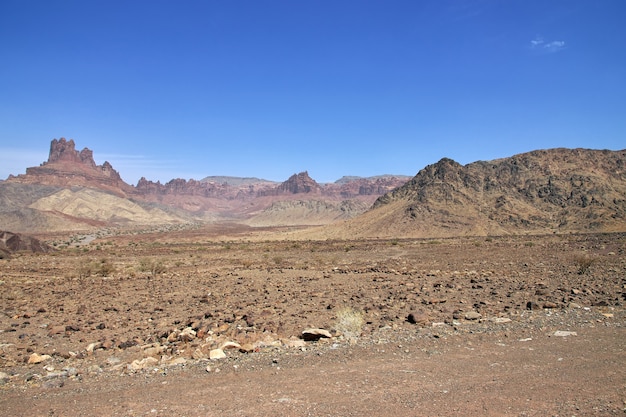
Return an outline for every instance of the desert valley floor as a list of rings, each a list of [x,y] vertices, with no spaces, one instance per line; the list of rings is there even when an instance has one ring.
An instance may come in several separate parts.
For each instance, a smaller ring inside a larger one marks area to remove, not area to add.
[[[626,234],[599,234],[373,240],[298,240],[278,231],[224,225],[196,229],[145,233],[104,233],[92,239],[74,236],[43,236],[58,249],[48,254],[19,253],[0,262],[0,410],[6,416],[220,416],[506,415],[553,416],[624,415],[626,401]]]

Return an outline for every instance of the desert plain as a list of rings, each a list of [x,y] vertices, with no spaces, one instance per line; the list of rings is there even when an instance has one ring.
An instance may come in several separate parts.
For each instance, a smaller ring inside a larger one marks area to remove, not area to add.
[[[315,240],[299,237],[297,228],[254,228],[232,224],[217,224],[166,230],[106,230],[90,235],[47,235],[37,236],[57,249],[49,253],[17,253],[0,261],[0,408],[6,416],[215,416],[512,415],[557,416],[623,415],[626,408],[626,237],[623,233],[530,235],[428,239],[367,239]]]

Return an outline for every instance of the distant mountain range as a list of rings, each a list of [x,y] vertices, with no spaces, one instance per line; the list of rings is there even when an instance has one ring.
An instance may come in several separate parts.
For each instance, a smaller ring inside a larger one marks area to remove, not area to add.
[[[598,232],[626,232],[626,150],[553,149],[539,150],[492,161],[479,161],[464,166],[446,158],[424,168],[414,177],[384,175],[366,178],[345,176],[334,183],[319,184],[305,170],[280,183],[260,179],[212,176],[197,180],[174,179],[164,184],[142,178],[135,186],[125,183],[109,163],[95,165],[92,151],[86,148],[78,153],[73,140],[52,140],[48,160],[38,167],[28,168],[25,173],[0,182],[0,230],[35,233],[108,227],[149,227],[190,223],[233,222],[256,226],[324,226],[308,230],[302,235],[314,238],[428,237],[439,236]]]
[[[192,222],[210,222],[224,220],[269,225],[305,225],[326,224],[335,220],[351,218],[367,210],[378,197],[410,180],[408,176],[383,176],[371,178],[362,178],[330,184],[319,184],[305,172],[295,174],[284,182],[278,183],[257,178],[246,178],[213,176],[197,180],[174,179],[164,184],[141,178],[135,186],[125,183],[109,162],[96,166],[91,149],[76,150],[74,140],[52,139],[48,160],[37,167],[29,167],[23,175],[12,175],[5,181],[0,182],[0,229],[24,232],[32,232],[110,226],[169,224]],[[311,200],[322,204],[310,204]]]

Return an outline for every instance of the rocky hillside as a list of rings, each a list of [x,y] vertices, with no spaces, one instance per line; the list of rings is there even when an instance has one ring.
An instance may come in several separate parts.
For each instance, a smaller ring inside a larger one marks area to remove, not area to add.
[[[13,253],[23,251],[35,252],[40,253],[44,253],[53,251],[52,247],[44,243],[33,237],[6,231],[0,231],[0,258],[4,258],[8,257]]]
[[[378,198],[369,212],[336,228],[328,228],[323,232],[341,236],[397,237],[408,236],[435,237],[469,235],[626,231],[626,150],[618,151],[578,149],[552,149],[535,151],[493,161],[480,161],[463,166],[447,158],[426,167],[404,185]]]

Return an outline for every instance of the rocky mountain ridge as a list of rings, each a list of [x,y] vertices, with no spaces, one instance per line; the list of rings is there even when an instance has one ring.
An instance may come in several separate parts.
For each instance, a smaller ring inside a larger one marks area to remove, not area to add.
[[[72,223],[77,227],[132,224],[200,222],[226,220],[245,221],[270,209],[271,214],[263,217],[264,225],[271,219],[272,225],[291,224],[324,224],[337,219],[350,218],[365,211],[378,196],[404,183],[410,177],[396,176],[371,179],[363,178],[338,184],[319,184],[305,172],[295,174],[282,183],[253,178],[240,179],[233,177],[207,177],[201,180],[175,178],[164,184],[141,178],[135,186],[125,183],[109,162],[96,166],[91,149],[76,150],[74,140],[62,138],[51,141],[49,159],[38,167],[27,168],[26,174],[11,176],[0,184],[0,188],[6,189],[4,198],[0,200],[0,224],[20,231],[72,227]],[[359,204],[348,204],[342,200],[359,199]],[[321,215],[319,207],[328,207],[327,213]],[[278,200],[286,203],[272,207]],[[32,187],[45,191],[33,192]],[[325,204],[310,203],[311,199]],[[113,197],[121,199],[117,203]]]
[[[422,236],[495,235],[529,233],[534,234],[582,232],[613,232],[626,230],[626,150],[619,151],[560,148],[534,151],[492,161],[478,161],[464,166],[446,157],[426,167],[404,185],[378,198],[370,211],[355,220],[350,220],[332,233],[356,236]]]

